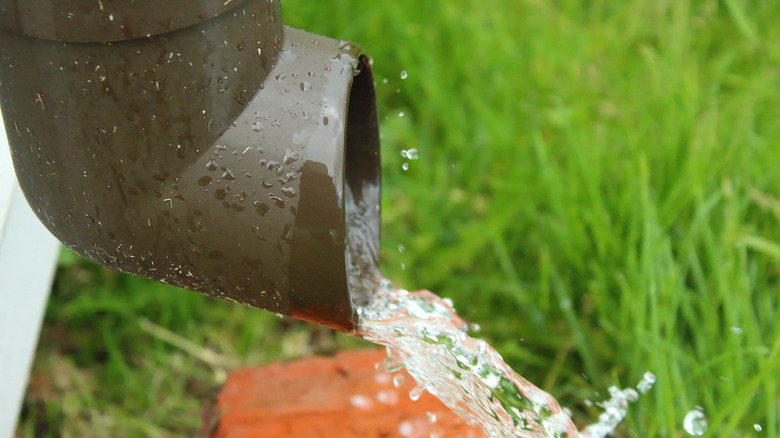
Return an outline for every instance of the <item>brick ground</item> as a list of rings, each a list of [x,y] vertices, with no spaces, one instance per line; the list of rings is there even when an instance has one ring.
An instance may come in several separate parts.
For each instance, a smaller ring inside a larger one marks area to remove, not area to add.
[[[293,438],[336,437],[343,438],[448,437],[476,438],[484,436],[467,425],[430,394],[425,391],[418,401],[411,401],[408,395],[414,385],[413,380],[404,370],[392,374],[374,369],[385,357],[385,350],[343,351],[334,357],[311,357],[287,363],[276,363],[260,367],[238,369],[230,374],[218,401],[219,423],[213,438],[285,437]],[[397,374],[403,374],[406,381],[396,389],[391,380]],[[427,411],[436,414],[436,421],[432,424],[427,418]]]

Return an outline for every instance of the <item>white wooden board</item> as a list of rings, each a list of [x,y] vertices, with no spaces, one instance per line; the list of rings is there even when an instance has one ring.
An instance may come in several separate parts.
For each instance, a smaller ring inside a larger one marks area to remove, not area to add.
[[[11,162],[5,131],[0,119],[0,438],[9,438],[13,437],[28,379],[30,368],[36,347],[42,319],[50,289],[60,245],[38,220],[25,201],[16,181]]]

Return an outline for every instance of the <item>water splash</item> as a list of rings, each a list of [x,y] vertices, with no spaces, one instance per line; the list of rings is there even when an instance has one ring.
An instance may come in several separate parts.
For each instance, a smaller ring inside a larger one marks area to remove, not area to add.
[[[639,399],[638,391],[645,393],[652,385],[656,378],[648,372],[637,386],[637,390],[610,388],[610,399],[599,404],[604,410],[597,423],[579,432],[572,422],[569,415],[550,394],[543,391],[513,371],[495,350],[484,341],[467,336],[468,327],[455,313],[451,302],[426,291],[413,293],[395,288],[386,280],[382,280],[372,303],[358,309],[360,321],[359,333],[363,338],[388,347],[388,359],[384,366],[389,372],[404,366],[419,386],[409,394],[415,400],[424,389],[438,397],[445,405],[471,425],[477,427],[490,437],[577,437],[600,438],[609,434],[626,415],[628,404]]]
[[[627,415],[629,402],[634,402],[638,400],[639,395],[635,389],[627,388],[622,390],[613,385],[609,389],[610,397],[607,401],[596,404],[604,410],[599,416],[599,420],[597,423],[587,426],[581,434],[589,438],[601,438],[605,437],[612,432]],[[646,380],[641,380],[638,386],[642,384]]]

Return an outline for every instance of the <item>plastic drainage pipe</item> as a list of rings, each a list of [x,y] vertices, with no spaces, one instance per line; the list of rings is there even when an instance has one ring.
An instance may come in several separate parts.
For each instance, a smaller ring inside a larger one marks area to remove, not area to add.
[[[106,267],[329,326],[341,331],[353,330],[358,318],[353,304],[366,299],[377,274],[379,230],[379,139],[374,87],[369,60],[356,45],[281,26],[279,3],[272,0],[78,0],[0,0],[0,100],[16,173],[27,200],[45,226],[68,247],[88,259]],[[347,197],[359,207],[347,207]]]

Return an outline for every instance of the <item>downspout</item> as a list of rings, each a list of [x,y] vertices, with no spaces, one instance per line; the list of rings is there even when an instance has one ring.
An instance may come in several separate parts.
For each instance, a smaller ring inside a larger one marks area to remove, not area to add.
[[[379,136],[373,81],[369,59],[358,46],[282,26],[279,1],[271,0],[0,0],[0,99],[15,170],[26,199],[48,230],[73,251],[105,267],[325,325],[346,333],[358,322],[354,304],[366,300],[377,277],[379,230]],[[356,208],[347,207],[347,198],[354,199]]]

